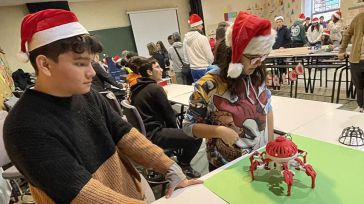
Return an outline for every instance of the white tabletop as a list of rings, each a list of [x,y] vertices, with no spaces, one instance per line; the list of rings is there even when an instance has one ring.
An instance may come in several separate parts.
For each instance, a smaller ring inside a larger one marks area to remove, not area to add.
[[[222,199],[212,192],[202,184],[198,184],[200,185],[191,186],[186,188],[179,189],[174,192],[171,197],[167,199],[163,197],[152,203],[157,204],[171,203],[180,204],[194,204],[198,203],[221,204],[225,204],[226,202]],[[242,159],[250,155],[243,155],[243,156],[211,172],[200,178],[200,180],[205,180],[218,173],[230,166],[234,164]]]
[[[352,126],[359,127],[364,130],[364,114],[362,113],[350,111],[340,110],[333,110],[315,119],[293,131],[293,133],[304,136],[323,141],[344,146],[346,146],[338,142],[338,139],[344,128]],[[364,147],[350,147],[355,149],[364,150]]]
[[[330,111],[334,110],[341,106],[340,104],[336,104],[323,102],[314,101],[292,98],[276,96],[272,96],[272,103],[274,118],[274,128],[281,131],[290,132]],[[183,94],[169,98],[170,101],[184,105],[188,105],[190,96],[192,92]]]
[[[181,95],[187,93],[192,93],[194,89],[194,87],[190,85],[171,84],[170,84],[169,85],[163,86],[167,94],[168,99]]]
[[[273,108],[275,129],[283,131],[310,137],[333,143],[338,144],[336,140],[343,128],[353,125],[364,127],[364,114],[347,111],[338,110],[336,109],[342,105],[329,103],[299,99],[275,96],[272,96],[272,104]],[[197,185],[182,189],[178,189],[169,199],[164,198],[164,197],[154,202],[158,204],[167,203],[176,203],[180,204],[197,203],[227,203],[208,189],[203,185]],[[201,180],[205,180],[249,155],[245,155],[222,167],[201,177]],[[188,100],[190,93],[186,93],[175,97],[172,97],[171,100],[185,105],[188,104]]]
[[[272,96],[272,102],[274,122],[274,129],[286,132],[291,132],[296,129],[323,115],[328,112],[336,109],[342,105],[337,104],[322,102],[301,99],[282,97],[276,96]]]

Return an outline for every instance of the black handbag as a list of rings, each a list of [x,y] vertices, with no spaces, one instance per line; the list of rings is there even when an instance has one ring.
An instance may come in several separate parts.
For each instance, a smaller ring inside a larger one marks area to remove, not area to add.
[[[178,57],[182,64],[182,73],[185,75],[189,75],[191,73],[190,64],[186,63],[183,62],[178,52],[175,47],[173,47]]]

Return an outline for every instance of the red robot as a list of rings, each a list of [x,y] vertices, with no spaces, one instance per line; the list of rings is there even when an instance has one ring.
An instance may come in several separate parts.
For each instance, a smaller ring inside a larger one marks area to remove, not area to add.
[[[253,181],[254,179],[254,171],[260,169],[271,170],[272,168],[282,170],[281,173],[284,178],[284,180],[288,187],[287,195],[290,196],[291,194],[291,187],[293,183],[293,179],[294,173],[291,169],[292,168],[303,171],[309,176],[311,177],[312,182],[311,187],[314,188],[315,184],[316,173],[313,168],[310,164],[306,164],[306,160],[307,152],[304,151],[297,148],[297,145],[290,140],[283,136],[279,136],[274,140],[269,142],[266,147],[266,151],[260,153],[255,151],[250,157],[250,172]],[[273,166],[268,164],[273,163]]]

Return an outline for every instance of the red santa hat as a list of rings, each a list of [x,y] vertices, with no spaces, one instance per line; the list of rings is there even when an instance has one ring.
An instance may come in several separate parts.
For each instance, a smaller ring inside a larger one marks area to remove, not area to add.
[[[231,47],[232,53],[232,57],[231,62],[228,69],[228,77],[235,78],[239,77],[243,70],[243,66],[240,62],[241,54],[260,55],[264,55],[269,54],[275,41],[276,35],[276,31],[271,28],[271,24],[270,20],[261,18],[243,11],[240,11],[238,15],[235,20],[234,24],[229,27],[226,32],[226,42],[227,46]]]
[[[324,29],[323,30],[323,35],[331,36],[330,35],[330,30],[326,28]]]
[[[338,19],[341,19],[342,18],[342,14],[341,11],[337,11],[332,15],[334,16]]]
[[[196,14],[192,14],[189,18],[188,23],[189,23],[191,28],[194,27],[199,26],[197,25],[202,25],[203,23],[203,22],[200,16]]]
[[[312,23],[319,23],[320,21],[320,19],[316,17],[315,16],[312,20]]]
[[[112,58],[115,63],[122,61],[121,60],[121,58],[117,55],[116,55]]]
[[[20,52],[18,56],[21,61],[26,62],[29,60],[28,53],[33,50],[56,41],[67,38],[83,34],[88,34],[88,32],[78,21],[77,17],[73,12],[60,9],[47,9],[35,13],[26,15],[23,19],[21,26],[21,48]]]
[[[304,21],[305,19],[305,14],[304,13],[300,13],[298,17],[300,21],[301,20]]]

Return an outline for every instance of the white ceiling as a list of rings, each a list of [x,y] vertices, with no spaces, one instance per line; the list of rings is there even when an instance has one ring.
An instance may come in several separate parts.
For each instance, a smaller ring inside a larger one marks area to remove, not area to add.
[[[26,3],[48,2],[53,1],[63,1],[61,0],[0,0],[0,7],[3,6],[9,6],[22,5]],[[94,0],[66,0],[69,2],[73,2],[90,1],[96,1]]]

